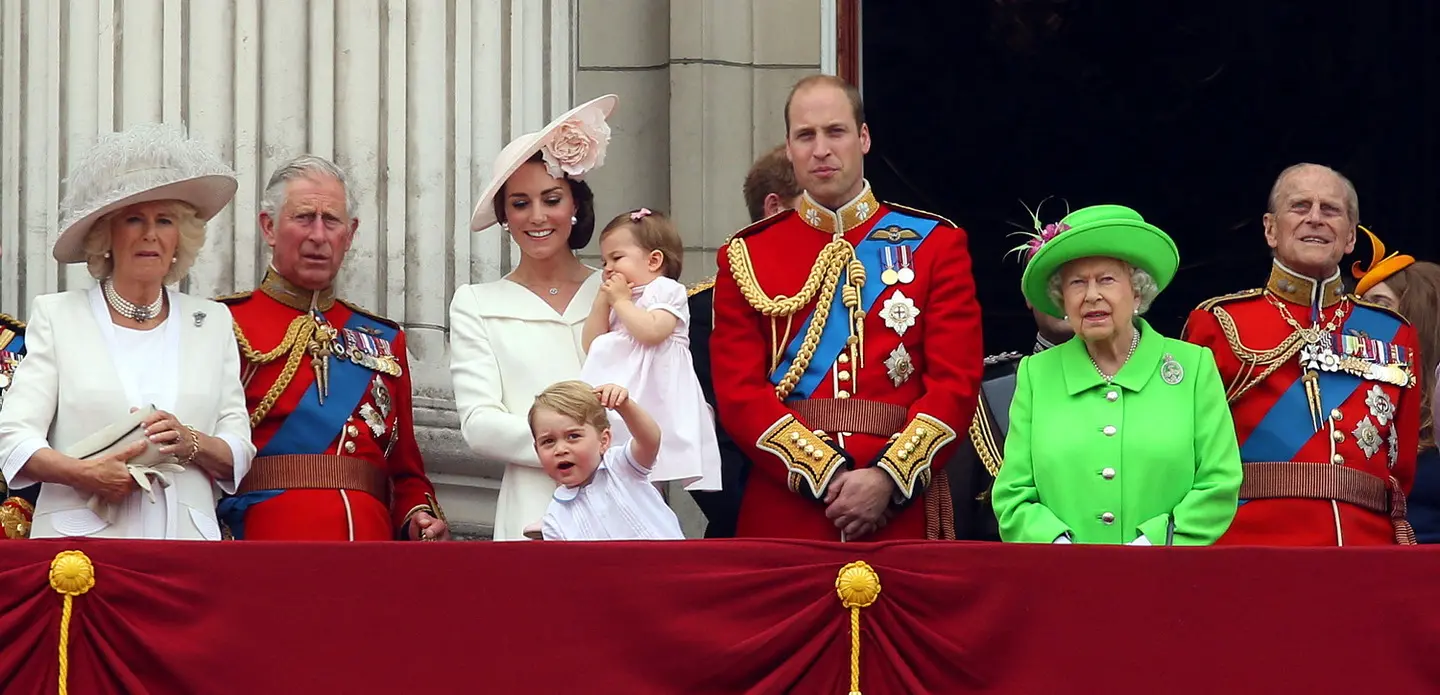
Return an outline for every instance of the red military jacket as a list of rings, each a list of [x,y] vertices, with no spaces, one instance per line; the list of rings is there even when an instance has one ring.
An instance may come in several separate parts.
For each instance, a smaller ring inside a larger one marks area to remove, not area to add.
[[[307,324],[313,292],[295,287],[271,269],[258,291],[220,299],[230,307],[242,353],[242,373],[259,466],[263,457],[282,455],[332,455],[367,460],[389,478],[389,501],[351,489],[289,489],[277,494],[267,489],[222,502],[221,515],[233,529],[240,520],[245,539],[392,540],[412,514],[421,510],[438,515],[426,499],[435,492],[425,473],[413,428],[411,385],[404,334],[398,325],[337,299],[327,290],[314,299],[326,322],[338,332],[337,341],[350,355],[355,348],[366,354],[359,363],[346,364],[340,356],[329,356],[326,397],[321,404],[314,361],[304,345],[293,369],[287,364],[297,341],[290,338]]]
[[[1226,387],[1247,476],[1236,517],[1219,544],[1323,546],[1396,543],[1397,529],[1388,510],[1336,499],[1343,496],[1312,489],[1306,496],[1253,498],[1260,477],[1256,463],[1290,462],[1341,467],[1375,476],[1401,504],[1413,481],[1418,441],[1421,377],[1409,367],[1419,364],[1415,330],[1399,315],[1344,294],[1338,273],[1322,284],[1292,272],[1276,262],[1266,287],[1208,300],[1190,314],[1184,333],[1185,340],[1211,348]],[[1306,328],[1319,328],[1307,338]]]
[[[938,537],[938,506],[949,516],[948,485],[937,484],[952,447],[964,433],[975,408],[983,360],[980,316],[964,232],[941,217],[877,202],[867,185],[862,195],[834,212],[803,196],[799,209],[778,214],[737,233],[721,250],[713,300],[712,373],[719,420],[754,463],[741,503],[737,536],[840,540],[840,532],[826,516],[822,497],[836,473],[850,467],[880,466],[896,484],[896,513],[883,530],[863,540]],[[924,499],[933,480],[937,497],[928,504],[909,504]]]
[[[0,540],[29,538],[34,506],[41,485],[33,485],[23,490],[7,492],[3,479],[0,479]],[[5,393],[9,388],[12,376],[25,354],[25,324],[6,314],[0,313],[0,407],[3,407]]]

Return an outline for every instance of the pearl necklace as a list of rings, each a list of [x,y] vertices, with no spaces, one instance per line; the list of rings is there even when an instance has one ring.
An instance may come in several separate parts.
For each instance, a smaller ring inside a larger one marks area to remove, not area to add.
[[[107,277],[102,283],[103,294],[108,304],[118,313],[137,322],[146,322],[158,317],[163,307],[165,293],[163,289],[155,301],[147,305],[137,305],[123,298],[114,288],[113,281]]]
[[[1121,364],[1122,370],[1124,365],[1133,354],[1138,345],[1139,339],[1139,329],[1135,328],[1132,334],[1132,339],[1130,347],[1125,360]],[[1089,355],[1092,365],[1106,383],[1111,385],[1115,375],[1106,375],[1100,368],[1093,355]]]

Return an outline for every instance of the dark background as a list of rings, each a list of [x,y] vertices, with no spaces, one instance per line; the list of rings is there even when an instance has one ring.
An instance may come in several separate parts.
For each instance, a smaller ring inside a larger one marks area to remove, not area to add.
[[[1022,268],[1015,256],[1001,257],[1023,239],[1007,236],[1030,223],[1025,208],[1054,195],[1041,211],[1042,222],[1056,221],[1070,209],[1101,203],[1128,204],[1173,237],[1181,251],[1181,271],[1148,315],[1157,330],[1177,337],[1187,312],[1205,298],[1264,284],[1269,261],[1260,220],[1273,179],[1284,167],[1302,160],[1330,165],[1348,176],[1359,190],[1361,221],[1393,249],[1431,260],[1440,256],[1429,219],[1440,174],[1436,88],[1440,87],[1439,10],[1431,2],[1230,0],[1203,2],[1150,2],[1127,0],[984,0],[900,2],[863,2],[861,79],[873,141],[866,172],[880,198],[941,213],[968,230],[989,353],[1030,348],[1035,330],[1018,289]],[[1348,279],[1351,260],[1369,261],[1370,247],[1363,235],[1341,269]]]

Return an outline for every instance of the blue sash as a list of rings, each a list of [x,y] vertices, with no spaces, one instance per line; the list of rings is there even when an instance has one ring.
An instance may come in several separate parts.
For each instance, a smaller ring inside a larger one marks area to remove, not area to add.
[[[363,399],[376,372],[345,359],[331,357],[329,369],[329,391],[323,405],[319,402],[319,383],[313,383],[302,396],[295,408],[264,447],[257,452],[257,456],[293,454],[323,454]],[[217,515],[230,529],[234,539],[244,539],[244,518],[248,508],[282,494],[284,490],[260,490],[224,498],[217,507]],[[394,328],[353,311],[344,327],[353,330],[361,330],[375,334],[394,345],[397,332]]]
[[[870,232],[855,248],[856,257],[866,268],[866,282],[861,291],[861,307],[868,313],[878,298],[888,287],[879,279],[884,268],[881,258],[882,247],[908,246],[914,258],[916,250],[939,223],[933,220],[916,217],[892,210],[873,225]],[[819,386],[841,352],[845,349],[849,335],[848,308],[844,306],[842,292],[837,290],[832,301],[829,318],[821,333],[818,345],[809,363],[788,400],[809,398]],[[814,317],[812,312],[786,348],[779,366],[770,376],[771,383],[778,384],[794,362]],[[874,237],[874,232],[893,225],[916,232],[897,241]]]
[[[8,352],[22,356],[25,352],[25,336],[17,333],[6,345],[0,345],[0,351]]]
[[[1297,379],[1274,404],[1240,448],[1243,462],[1267,461],[1290,462],[1315,435],[1305,394],[1303,380]],[[1391,342],[1402,324],[1396,318],[1386,313],[1356,305],[1353,315],[1344,323],[1343,332],[1361,331],[1373,338],[1387,342]],[[1324,414],[1342,405],[1358,389],[1366,386],[1367,381],[1346,373],[1319,371],[1317,375]]]

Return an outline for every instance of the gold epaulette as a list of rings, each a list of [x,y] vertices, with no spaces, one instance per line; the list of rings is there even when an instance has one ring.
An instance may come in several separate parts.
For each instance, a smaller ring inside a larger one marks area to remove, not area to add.
[[[213,298],[214,301],[229,305],[238,303],[248,299],[253,295],[253,291],[248,290],[246,291],[238,292]]]
[[[1243,299],[1257,297],[1263,294],[1264,288],[1254,288],[1216,297],[1206,300],[1197,306],[1196,310],[1205,311],[1210,311],[1215,307],[1222,304]]]
[[[775,214],[757,221],[737,231],[731,235],[721,244],[722,248],[730,242],[735,239],[754,234],[773,225],[795,211],[791,209],[786,209]]]
[[[1359,295],[1351,294],[1347,296],[1354,304],[1385,313],[1397,319],[1404,325],[1410,325],[1411,322],[1405,317],[1393,309],[1362,299]]]
[[[950,220],[938,214],[906,206],[887,201],[882,201],[885,205],[905,213],[939,222],[951,228],[958,228],[956,224]]]
[[[23,332],[25,328],[25,323],[5,313],[0,313],[0,327],[7,328],[19,332]]]
[[[713,275],[707,279],[694,284],[687,288],[687,297],[692,297],[700,293],[713,288],[717,277]]]
[[[337,301],[353,311],[397,330],[403,330],[397,322],[382,316],[349,301],[340,298],[336,298]]]

